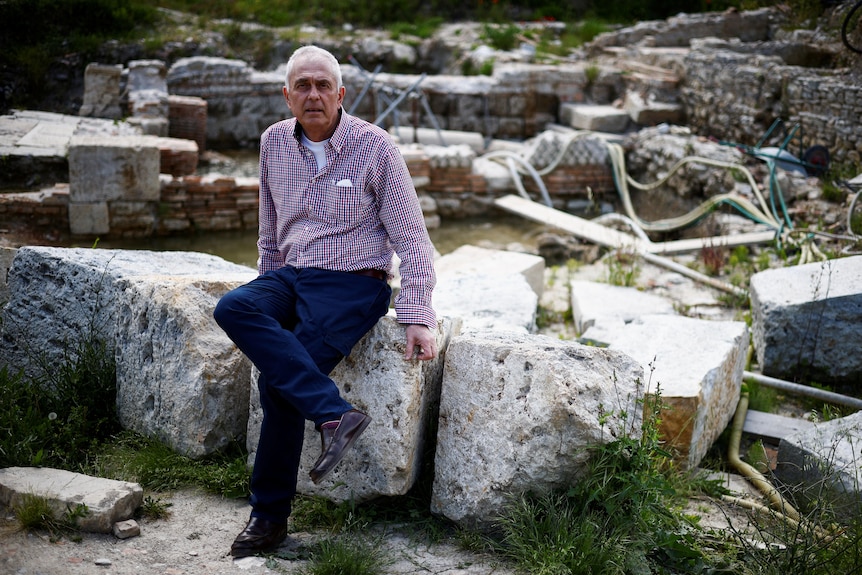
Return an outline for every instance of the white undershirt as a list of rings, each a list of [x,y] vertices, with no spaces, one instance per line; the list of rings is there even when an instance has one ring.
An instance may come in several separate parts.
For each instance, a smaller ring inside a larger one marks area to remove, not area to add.
[[[313,153],[317,164],[318,172],[320,172],[326,165],[325,145],[328,139],[318,142],[314,142],[308,139],[304,132],[301,135],[301,143],[305,146]]]

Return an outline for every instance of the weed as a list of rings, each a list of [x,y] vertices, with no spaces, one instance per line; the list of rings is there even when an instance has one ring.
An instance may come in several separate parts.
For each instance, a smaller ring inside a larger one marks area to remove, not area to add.
[[[494,60],[492,57],[491,59],[485,60],[480,66],[478,71],[479,75],[489,76],[493,75],[494,65]]]
[[[379,542],[370,543],[360,538],[348,538],[340,537],[324,540],[317,544],[310,552],[310,561],[308,566],[301,571],[305,575],[379,575],[385,566],[391,562],[381,547]]]
[[[636,255],[632,253],[628,253],[620,250],[616,250],[606,257],[607,267],[607,283],[614,285],[628,287],[634,286],[640,273],[640,269]]]
[[[243,450],[237,446],[225,453],[217,454],[201,460],[194,460],[174,452],[171,448],[157,441],[125,430],[93,452],[91,465],[98,475],[115,479],[138,482],[145,488],[157,491],[169,491],[185,487],[196,486],[227,497],[244,497],[249,493],[250,475]]]
[[[139,517],[151,519],[166,519],[170,514],[169,510],[173,503],[162,501],[160,497],[154,499],[148,495],[144,497],[142,504],[135,514]]]
[[[702,260],[707,274],[715,276],[720,274],[725,265],[725,249],[720,246],[705,245],[701,250],[700,255]]]
[[[14,507],[14,514],[21,528],[26,531],[48,531],[53,539],[57,539],[64,534],[77,534],[77,521],[90,513],[87,506],[83,504],[68,507],[61,517],[57,517],[50,503],[46,498],[32,494],[25,494],[20,504]]]
[[[598,79],[600,75],[600,67],[594,64],[590,64],[584,69],[586,80],[586,86],[593,86]]]
[[[505,26],[486,24],[483,28],[483,37],[488,40],[491,46],[495,49],[503,51],[509,51],[515,48],[519,36],[521,32],[519,27],[510,24]]]

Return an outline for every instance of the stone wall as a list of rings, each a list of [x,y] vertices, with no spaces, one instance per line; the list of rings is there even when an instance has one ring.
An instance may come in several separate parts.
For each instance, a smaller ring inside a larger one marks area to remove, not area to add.
[[[862,136],[858,128],[858,120],[862,112],[862,85],[837,72],[788,65],[778,56],[753,54],[734,50],[730,43],[696,42],[685,60],[686,74],[681,96],[686,108],[688,123],[695,133],[754,146],[766,133],[775,119],[781,118],[788,128],[798,124],[799,128],[787,147],[788,151],[801,158],[800,146],[803,152],[813,145],[825,145],[834,161],[860,163],[862,159]]]

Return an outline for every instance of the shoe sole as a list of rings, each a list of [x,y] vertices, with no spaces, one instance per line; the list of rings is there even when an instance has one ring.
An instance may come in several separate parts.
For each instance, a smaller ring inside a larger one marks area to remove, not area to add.
[[[345,445],[337,459],[335,459],[330,467],[322,472],[316,473],[314,469],[309,473],[314,484],[318,484],[322,480],[331,473],[344,457],[359,437],[369,425],[372,417],[366,415],[365,419],[363,421],[359,426],[350,440]]]

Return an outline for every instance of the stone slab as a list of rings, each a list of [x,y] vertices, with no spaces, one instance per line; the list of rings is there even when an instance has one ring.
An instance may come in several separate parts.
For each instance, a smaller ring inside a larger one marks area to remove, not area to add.
[[[443,367],[449,340],[461,328],[458,320],[444,318],[439,321],[436,336],[439,356],[430,362],[407,361],[403,359],[405,340],[404,327],[397,323],[393,310],[353,347],[353,351],[331,373],[344,398],[373,418],[370,425],[336,469],[317,486],[307,476],[320,454],[320,436],[307,421],[297,487],[300,493],[319,496],[336,501],[352,500],[360,502],[383,496],[404,495],[415,484],[424,465],[428,464],[434,441],[430,430],[435,429]],[[252,377],[248,433],[249,465],[253,464],[263,415],[260,407],[256,369]]]
[[[647,293],[632,287],[617,286],[605,283],[579,280],[571,280],[570,285],[572,308],[577,333],[581,334],[590,328],[595,328],[592,332],[592,338],[601,338],[601,331],[613,325],[618,327],[631,322],[645,314],[656,314],[677,315],[672,302],[666,298]]]
[[[504,278],[515,273],[523,275],[539,299],[544,289],[544,259],[539,256],[511,251],[488,249],[470,245],[465,245],[435,260],[435,268],[439,281],[443,281],[447,278],[454,278],[468,276],[492,276]]]
[[[143,490],[139,484],[90,476],[59,469],[43,468],[12,467],[0,469],[0,503],[9,509],[13,509],[23,504],[28,495],[45,498],[58,519],[70,508],[82,504],[86,506],[88,513],[77,520],[77,525],[83,532],[110,533],[116,522],[130,519],[143,500]]]
[[[817,423],[806,429],[785,437],[779,444],[775,473],[784,482],[795,487],[795,492],[806,501],[817,501],[819,505],[827,505],[843,520],[857,516],[862,502],[862,466],[862,411],[845,417]]]
[[[607,342],[610,349],[621,351],[638,360],[644,368],[647,388],[653,393],[659,392],[664,407],[660,431],[677,452],[679,461],[687,468],[695,468],[733,417],[739,398],[749,339],[745,322],[705,320],[669,315],[644,315],[622,326],[610,325],[594,337],[594,328],[587,329],[582,337]]]
[[[211,314],[222,293],[258,276],[254,269],[227,262],[215,256],[195,252],[61,248],[27,246],[19,249],[8,274],[9,302],[3,307],[0,325],[0,353],[11,369],[39,377],[44,365],[59,365],[78,341],[100,341],[113,354],[117,375],[117,407],[120,423],[126,428],[157,438],[178,452],[191,457],[201,457],[225,448],[246,433],[250,364],[216,324]],[[31,352],[38,349],[38,362]]]
[[[862,256],[852,256],[827,261],[764,271],[753,275],[750,280],[753,343],[761,372],[765,375],[791,381],[810,378],[822,383],[862,384],[862,331],[859,327],[859,320],[862,316]]]
[[[562,124],[578,129],[602,132],[621,133],[627,130],[631,122],[629,114],[625,111],[610,105],[577,104],[563,103],[560,107],[560,120]]]
[[[431,510],[467,528],[491,527],[509,498],[525,491],[543,493],[570,485],[572,479],[585,471],[591,447],[626,435],[638,438],[641,431],[638,403],[642,396],[643,367],[623,353],[544,336],[486,332],[456,336],[449,345],[443,376]]]
[[[493,332],[513,331],[525,334],[536,332],[536,317],[538,298],[522,274],[515,272],[507,276],[499,275],[473,275],[458,277],[443,276],[434,289],[433,304],[436,312],[441,316],[460,318],[463,323],[462,332],[484,331]]]

